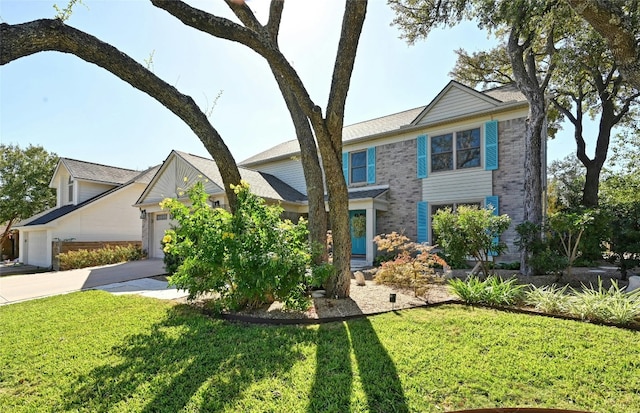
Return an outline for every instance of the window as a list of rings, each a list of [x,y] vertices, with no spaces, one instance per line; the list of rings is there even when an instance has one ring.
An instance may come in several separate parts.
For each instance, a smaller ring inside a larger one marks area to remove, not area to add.
[[[73,202],[73,180],[71,176],[69,176],[68,181],[68,202]]]
[[[156,221],[161,221],[168,220],[168,214],[166,213],[162,213],[164,214],[157,214],[156,217]]]
[[[468,130],[431,137],[431,170],[434,172],[468,168],[480,166],[480,128],[476,128]]]
[[[359,183],[367,181],[367,155],[366,151],[361,151],[357,152],[350,153],[350,183]]]

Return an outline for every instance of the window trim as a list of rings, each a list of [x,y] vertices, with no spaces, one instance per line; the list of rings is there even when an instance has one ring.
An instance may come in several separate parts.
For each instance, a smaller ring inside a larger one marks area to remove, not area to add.
[[[69,176],[67,186],[67,201],[68,203],[72,203],[74,200],[73,191],[74,193],[74,182],[72,176]]]
[[[428,150],[429,173],[440,173],[453,172],[478,168],[482,168],[484,161],[484,151],[483,147],[484,137],[483,127],[479,125],[474,127],[470,127],[458,130],[444,131],[436,135],[430,134],[428,141]],[[477,148],[479,152],[479,165],[461,168],[457,167],[458,161],[457,156],[458,152],[457,141],[458,134],[465,132],[476,130],[477,128],[479,135],[479,144]],[[451,145],[452,149],[451,152],[436,153],[433,149],[432,145],[433,139],[440,138],[448,135],[451,135]],[[433,169],[433,162],[434,156],[440,155],[444,153],[451,153],[452,161],[452,169]]]
[[[368,159],[367,148],[362,150],[353,151],[349,152],[349,184],[367,184],[368,180]],[[363,180],[354,181],[353,176],[354,167],[353,156],[360,154],[364,154],[364,165],[359,166],[355,167],[359,170],[363,170]]]

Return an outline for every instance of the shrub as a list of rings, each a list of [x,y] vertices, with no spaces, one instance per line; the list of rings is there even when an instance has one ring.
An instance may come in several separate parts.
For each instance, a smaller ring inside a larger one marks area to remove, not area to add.
[[[451,291],[468,304],[508,305],[515,305],[521,303],[524,297],[524,290],[525,286],[517,284],[517,280],[513,278],[506,281],[499,277],[492,275],[487,278],[483,281],[474,276],[470,276],[467,280],[455,279],[448,280]]]
[[[237,209],[234,215],[222,209],[210,207],[207,203],[207,195],[200,181],[187,190],[192,204],[188,206],[175,199],[166,199],[161,203],[162,207],[168,209],[178,223],[177,228],[167,231],[163,240],[165,254],[170,254],[178,265],[174,274],[170,278],[170,283],[179,288],[188,290],[190,298],[213,292],[218,293],[225,308],[255,307],[277,300],[297,309],[309,304],[306,294],[306,272],[311,260],[306,223],[303,219],[297,224],[279,218],[283,209],[278,206],[267,206],[261,198],[250,192],[248,184],[244,182],[233,188],[237,195]]]
[[[108,245],[104,248],[92,250],[83,250],[65,252],[58,255],[60,270],[66,270],[90,267],[95,266],[112,264],[129,261],[140,260],[143,256],[142,250],[138,247],[130,244],[126,246],[110,246]]]
[[[432,247],[427,245],[410,242],[409,238],[394,231],[390,234],[383,234],[375,237],[374,241],[378,245],[378,249],[396,258],[385,262],[381,265],[375,277],[376,283],[413,290],[415,296],[424,296],[433,282],[443,282],[442,276],[434,271],[435,266],[446,266],[446,262],[436,255],[431,253]]]
[[[494,215],[493,208],[478,209],[475,205],[470,207],[462,205],[458,207],[455,213],[448,208],[438,211],[433,218],[433,230],[437,235],[440,245],[445,253],[459,259],[465,256],[471,256],[480,264],[485,278],[489,277],[489,256],[498,255],[507,249],[506,244],[500,240],[500,236],[509,227],[511,220],[508,215]]]
[[[514,243],[518,247],[519,251],[527,251],[526,263],[532,270],[533,274],[559,274],[566,268],[568,264],[565,256],[562,255],[556,245],[550,237],[540,238],[543,231],[543,226],[526,221],[516,226],[516,230],[518,237]]]

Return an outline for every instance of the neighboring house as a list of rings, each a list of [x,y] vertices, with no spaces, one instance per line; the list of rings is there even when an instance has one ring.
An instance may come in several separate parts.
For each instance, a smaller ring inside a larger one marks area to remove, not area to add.
[[[446,207],[456,208],[460,205],[494,206],[497,213],[510,215],[512,224],[502,237],[510,250],[495,260],[507,262],[520,260],[515,242],[515,226],[524,220],[524,141],[528,104],[524,96],[512,85],[479,92],[452,80],[428,105],[344,127],[343,132],[343,170],[349,193],[349,207],[352,224],[352,254],[372,264],[375,254],[374,235],[398,231],[419,242],[437,243],[431,228],[432,216],[440,209]],[[306,189],[297,139],[276,146],[241,162],[242,167],[270,174],[304,194]]]
[[[141,243],[139,212],[132,207],[158,168],[154,167],[142,172],[65,158],[60,158],[49,185],[57,191],[57,206],[20,222],[13,227],[20,232],[20,261],[26,264],[47,267],[52,266],[55,253],[54,244],[64,241],[82,242],[84,246],[101,245],[108,243]]]
[[[176,198],[188,203],[187,188],[198,181],[203,182],[206,191],[212,206],[225,208],[228,204],[224,189],[224,185],[216,164],[213,160],[181,152],[175,150],[170,153],[137,201],[134,206],[140,209],[139,216],[143,218],[142,223],[142,247],[147,250],[150,257],[157,258],[164,257],[161,242],[165,232],[173,223],[168,212],[161,209],[159,203],[166,198]],[[280,204],[285,210],[284,216],[296,221],[298,217],[307,212],[307,204],[305,195],[270,174],[251,170],[240,167],[241,178],[249,183],[252,192],[265,199],[268,204]]]

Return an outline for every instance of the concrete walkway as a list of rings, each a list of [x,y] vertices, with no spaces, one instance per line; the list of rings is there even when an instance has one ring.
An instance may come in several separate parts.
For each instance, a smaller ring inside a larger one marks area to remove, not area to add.
[[[49,296],[90,289],[99,289],[120,294],[137,294],[166,299],[173,299],[187,296],[187,292],[169,289],[166,282],[148,278],[165,274],[163,261],[158,259],[149,259],[124,263],[66,271],[0,277],[0,305],[7,304]]]

